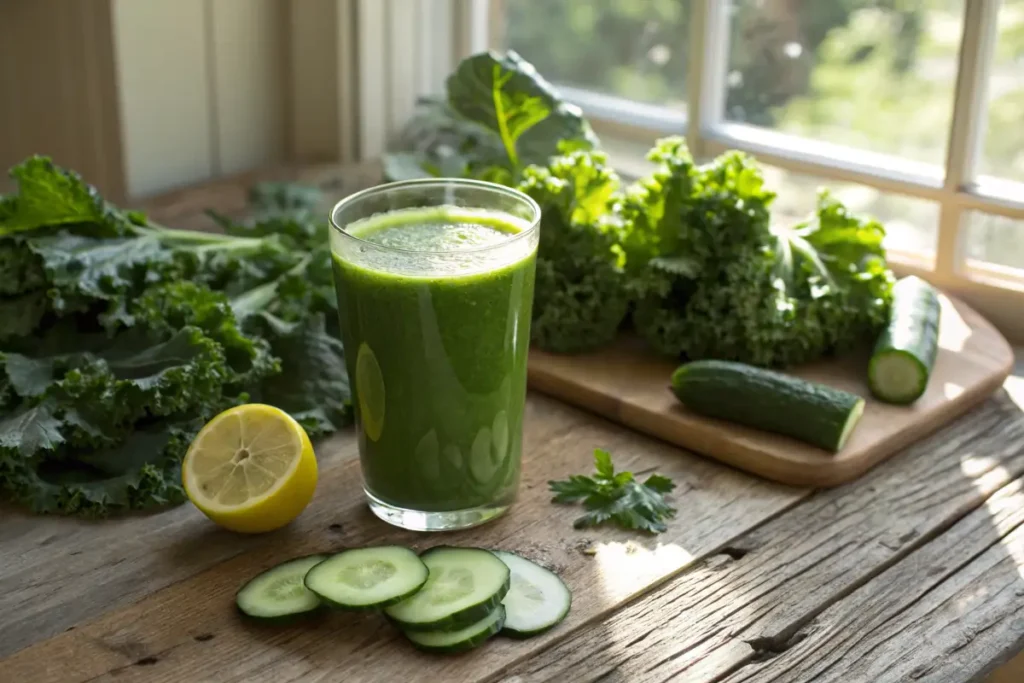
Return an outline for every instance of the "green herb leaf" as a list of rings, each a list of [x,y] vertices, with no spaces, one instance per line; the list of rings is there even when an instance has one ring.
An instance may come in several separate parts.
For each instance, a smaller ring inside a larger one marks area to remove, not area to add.
[[[676,510],[665,501],[664,496],[676,487],[671,480],[661,475],[652,475],[642,484],[636,481],[632,473],[628,472],[615,473],[609,452],[597,448],[594,453],[596,471],[594,476],[574,475],[567,480],[549,482],[550,490],[555,493],[552,502],[564,504],[582,502],[588,512],[574,521],[574,528],[582,528],[610,522],[627,529],[658,533],[666,531],[664,520],[674,517]]]
[[[598,476],[609,480],[614,478],[614,468],[612,462],[610,452],[598,449],[594,451],[595,464],[595,468]]]

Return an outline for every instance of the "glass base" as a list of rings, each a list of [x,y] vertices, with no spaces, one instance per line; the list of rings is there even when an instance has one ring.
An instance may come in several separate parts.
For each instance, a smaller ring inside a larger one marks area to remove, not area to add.
[[[497,504],[454,511],[428,512],[402,508],[383,502],[364,488],[370,509],[380,519],[395,526],[412,531],[451,531],[474,527],[497,518],[508,510],[509,505]]]

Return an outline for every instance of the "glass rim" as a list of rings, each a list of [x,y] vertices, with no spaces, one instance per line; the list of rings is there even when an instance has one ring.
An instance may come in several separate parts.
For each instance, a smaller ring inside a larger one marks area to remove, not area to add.
[[[517,189],[487,181],[465,178],[446,178],[422,178],[391,182],[378,185],[356,192],[341,199],[332,208],[329,215],[330,227],[346,238],[372,247],[379,250],[411,254],[445,255],[479,253],[504,248],[523,239],[527,239],[538,230],[541,218],[541,208],[532,197]],[[487,191],[517,200],[529,207],[533,216],[529,221],[529,226],[508,239],[497,243],[464,249],[452,250],[431,250],[411,249],[382,245],[351,234],[337,223],[336,214],[344,208],[367,198],[393,190],[414,187],[431,187],[464,187]]]

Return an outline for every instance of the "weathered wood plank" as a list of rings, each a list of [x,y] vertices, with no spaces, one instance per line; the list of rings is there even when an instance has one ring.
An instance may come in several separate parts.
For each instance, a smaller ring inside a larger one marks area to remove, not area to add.
[[[190,504],[157,513],[98,521],[31,515],[19,509],[4,509],[0,522],[0,624],[0,656],[4,656],[114,608],[124,606],[155,591],[196,574],[256,546],[277,543],[291,535],[288,529],[262,537],[246,537],[214,527]],[[355,437],[347,432],[316,445],[322,470],[329,471],[356,455]],[[330,494],[325,486],[317,493],[320,499]]]
[[[822,493],[730,544],[727,549],[605,620],[579,630],[548,651],[508,671],[501,679],[506,683],[604,680],[641,681],[679,680],[708,681],[784,645],[801,623],[909,554],[912,548],[941,533],[998,489],[1024,472],[1024,414],[1006,395],[999,395],[946,429],[850,485]]]
[[[335,680],[342,669],[347,680],[390,680],[475,680],[509,666],[609,612],[648,587],[800,501],[807,492],[762,482],[633,433],[552,400],[532,396],[529,403],[526,452],[520,501],[505,518],[476,529],[436,538],[394,529],[373,518],[362,502],[357,463],[353,462],[326,472],[316,501],[285,534],[253,544],[247,552],[141,600],[0,661],[0,668],[14,680],[69,683],[116,675],[118,680],[205,680],[230,681]],[[498,641],[472,655],[454,660],[417,655],[381,618],[338,616],[319,626],[276,630],[256,629],[241,622],[232,608],[232,595],[239,585],[254,573],[289,556],[343,545],[364,545],[385,542],[423,548],[438,542],[510,548],[556,568],[575,591],[574,609],[566,623],[547,636],[524,642]],[[620,466],[637,471],[656,469],[674,478],[679,486],[680,518],[666,534],[650,540],[615,530],[574,531],[570,525],[579,510],[550,504],[545,481],[589,469],[594,446],[609,447]]]
[[[793,646],[775,658],[746,666],[725,680],[729,683],[786,683],[811,680],[822,683],[922,681],[928,683],[947,683],[977,680],[1017,653],[1024,641],[1024,479],[1017,479],[943,534],[833,606],[792,636]]]

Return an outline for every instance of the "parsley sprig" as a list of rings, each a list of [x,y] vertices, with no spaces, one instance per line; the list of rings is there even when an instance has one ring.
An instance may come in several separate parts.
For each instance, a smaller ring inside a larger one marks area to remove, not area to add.
[[[610,522],[626,529],[658,533],[666,531],[664,520],[674,517],[676,510],[667,503],[664,496],[675,488],[675,484],[665,476],[653,474],[641,484],[630,471],[615,472],[610,453],[597,448],[594,453],[595,476],[573,475],[566,480],[548,482],[551,491],[555,493],[552,502],[566,504],[582,502],[588,512],[574,521],[574,528],[590,527]]]

